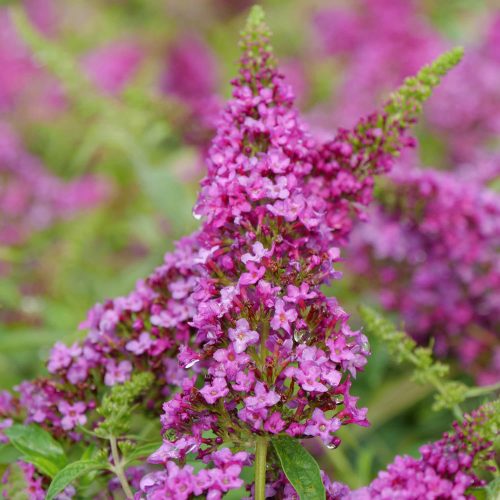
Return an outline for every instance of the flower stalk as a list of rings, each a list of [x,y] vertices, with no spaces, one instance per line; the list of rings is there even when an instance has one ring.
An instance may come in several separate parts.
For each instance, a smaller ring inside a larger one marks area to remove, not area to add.
[[[118,479],[123,490],[126,495],[127,499],[131,499],[134,495],[126,477],[124,469],[124,465],[119,453],[117,443],[117,438],[113,436],[109,438],[111,450],[113,461],[113,465],[111,469]]]
[[[266,472],[267,455],[268,441],[265,437],[259,436],[256,441],[255,464],[255,500],[265,500]]]

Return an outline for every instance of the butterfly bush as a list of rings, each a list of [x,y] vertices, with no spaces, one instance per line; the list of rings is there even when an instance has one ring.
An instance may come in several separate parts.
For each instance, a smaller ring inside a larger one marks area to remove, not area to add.
[[[441,440],[419,447],[420,457],[399,456],[388,466],[386,471],[380,472],[377,477],[368,487],[360,489],[347,497],[354,500],[377,499],[400,499],[414,500],[422,498],[434,498],[460,500],[466,499],[471,500],[475,498],[469,489],[485,485],[485,481],[477,476],[476,471],[496,470],[494,459],[495,454],[493,443],[487,436],[494,436],[497,431],[499,422],[499,406],[498,402],[485,405],[465,416],[463,421],[454,423],[452,432],[443,434]]]
[[[344,423],[357,422],[365,425],[365,410],[359,410],[349,395],[350,377],[343,377],[348,371],[353,375],[364,366],[368,352],[365,337],[349,329],[346,314],[334,300],[324,297],[318,286],[340,277],[333,267],[339,256],[334,232],[322,215],[328,204],[317,182],[308,179],[318,159],[326,169],[330,158],[318,149],[293,108],[293,97],[274,66],[267,44],[267,32],[246,34],[240,79],[234,82],[233,98],[223,113],[208,158],[208,175],[203,183],[194,215],[205,218],[199,239],[209,251],[194,293],[198,302],[192,325],[196,327],[195,349],[182,349],[179,358],[186,366],[197,360],[205,363],[206,377],[201,388],[188,379],[184,382],[184,391],[165,404],[162,420],[164,432],[175,431],[177,436],[151,458],[156,461],[183,457],[187,449],[198,451],[204,443],[203,455],[214,452],[226,432],[235,440],[246,443],[255,431],[276,434],[286,430],[294,436],[321,436],[327,445],[335,444],[333,433]],[[213,430],[217,438],[203,438],[203,431]]]
[[[438,355],[456,355],[460,363],[482,383],[497,382],[500,359],[498,348],[500,271],[498,265],[498,252],[500,248],[500,200],[497,194],[485,188],[482,182],[498,169],[498,162],[490,159],[483,171],[475,180],[466,174],[441,172],[433,170],[399,168],[390,176],[390,184],[382,190],[381,201],[370,216],[370,222],[359,227],[353,238],[350,265],[357,275],[371,288],[378,286],[380,300],[388,310],[400,312],[409,333],[419,342],[426,343],[432,338]]]
[[[318,145],[293,109],[293,96],[277,70],[268,45],[268,29],[258,21],[244,34],[240,77],[233,82],[233,97],[224,110],[207,159],[208,171],[193,213],[204,220],[198,239],[207,251],[194,292],[196,308],[192,323],[197,332],[191,347],[181,347],[178,359],[185,367],[200,366],[205,374],[204,378],[185,378],[180,392],[163,405],[162,427],[166,438],[161,448],[149,458],[151,463],[165,463],[167,472],[146,476],[140,486],[147,498],[164,498],[174,485],[178,472],[173,459],[183,462],[188,453],[196,452],[199,459],[210,461],[228,441],[236,452],[252,447],[256,439],[268,440],[271,435],[284,434],[298,438],[318,437],[330,448],[340,444],[335,432],[344,424],[366,425],[366,409],[357,407],[357,398],[350,394],[351,380],[364,366],[369,353],[366,336],[348,327],[348,315],[334,298],[327,298],[319,287],[341,277],[334,266],[339,259],[339,247],[348,238],[355,206],[369,203],[374,174],[389,171],[395,151],[414,142],[403,133],[414,120],[421,101],[438,79],[425,70],[420,79],[408,80],[406,88],[394,96],[383,114],[374,114],[360,121],[353,131],[341,130],[333,141]],[[210,482],[209,498],[216,498],[240,484],[228,482],[224,485]],[[180,499],[199,494],[193,472]],[[395,122],[390,113],[403,108]]]
[[[472,500],[476,498],[470,489],[482,487],[487,483],[477,475],[489,471],[494,473],[497,469],[492,438],[497,432],[499,421],[499,401],[481,406],[464,417],[462,421],[453,423],[453,431],[444,433],[440,440],[423,445],[419,449],[420,456],[416,458],[408,455],[398,456],[366,487],[354,490],[340,483],[332,482],[322,473],[327,500],[418,500],[424,498],[446,500]],[[296,491],[281,472],[280,478],[275,482],[268,485],[268,496],[281,494],[280,499],[299,500]]]
[[[90,414],[101,399],[102,391],[116,382],[127,380],[131,372],[139,370],[152,370],[156,376],[158,391],[168,391],[167,384],[180,386],[184,376],[173,358],[179,345],[187,345],[190,339],[195,338],[196,330],[193,321],[201,297],[194,290],[205,271],[207,261],[215,249],[207,246],[197,233],[178,242],[176,251],[165,255],[164,263],[144,280],[139,281],[135,290],[125,297],[120,297],[95,306],[81,327],[89,331],[84,341],[68,347],[59,342],[53,347],[47,366],[51,376],[31,382],[24,382],[19,386],[20,402],[28,421],[40,423],[60,433],[63,415],[59,407],[83,402]],[[324,207],[318,206],[330,219],[328,223],[339,242],[344,240],[351,226],[352,204],[344,193],[366,201],[370,198],[372,180],[363,176],[367,166],[383,169],[389,166],[392,148],[398,148],[411,142],[386,115],[373,115],[361,121],[356,130],[341,130],[335,140],[317,146],[316,151],[311,153],[317,160],[308,181],[310,190],[316,190]],[[264,254],[272,255],[255,240],[241,263],[249,266],[249,270],[257,268]],[[286,301],[282,298],[279,307],[293,312],[290,306],[302,300],[301,294],[309,294],[306,284],[297,287],[291,286]],[[274,189],[278,207],[282,207],[287,197],[288,180],[281,174]],[[368,134],[371,125],[379,127],[388,137],[382,141],[378,133]],[[291,95],[286,87],[285,109],[291,108]],[[276,160],[289,162],[279,149],[275,149]],[[309,149],[313,149],[314,141],[308,136]],[[360,154],[361,138],[366,149]],[[395,135],[401,132],[400,145]],[[297,195],[299,207],[303,200]],[[190,352],[185,348],[184,357]]]
[[[361,120],[352,130],[340,129],[333,140],[318,144],[301,121],[293,105],[293,95],[276,68],[268,43],[269,33],[260,20],[254,20],[244,37],[240,76],[234,83],[233,98],[222,113],[208,159],[208,169],[194,213],[204,221],[201,230],[181,240],[160,266],[128,295],[94,306],[82,326],[88,332],[84,340],[69,346],[56,342],[47,362],[48,376],[18,385],[18,395],[0,408],[4,428],[17,419],[40,424],[58,438],[74,440],[90,439],[81,432],[81,425],[93,429],[102,422],[97,410],[110,388],[128,381],[135,372],[151,372],[155,379],[141,406],[141,413],[158,410],[158,402],[180,389],[164,406],[162,421],[165,444],[151,456],[151,463],[165,464],[166,469],[143,477],[140,490],[149,498],[164,498],[174,490],[184,497],[205,493],[210,498],[219,498],[224,492],[241,486],[240,471],[254,459],[246,450],[253,447],[255,436],[266,439],[280,433],[303,438],[317,437],[333,448],[340,443],[335,431],[351,423],[366,425],[366,409],[357,407],[357,398],[350,394],[351,380],[364,366],[369,352],[366,337],[348,326],[348,315],[334,298],[325,297],[320,286],[341,277],[334,267],[353,227],[353,220],[363,216],[363,207],[371,201],[374,175],[391,170],[393,156],[414,142],[406,133],[439,77],[460,60],[460,52],[452,53],[406,82],[381,111]],[[182,463],[187,453],[192,451],[210,467],[202,472]]]
[[[483,384],[498,380],[497,329],[498,279],[494,256],[498,250],[496,198],[479,186],[465,188],[465,200],[462,205],[461,194],[463,183],[489,183],[498,177],[498,154],[495,147],[497,125],[499,59],[498,54],[498,12],[494,11],[481,39],[471,43],[463,64],[445,80],[429,103],[427,116],[433,131],[437,131],[442,142],[444,157],[439,166],[449,170],[448,174],[418,172],[420,160],[405,158],[395,180],[396,190],[382,190],[380,206],[373,209],[369,224],[359,230],[354,240],[357,256],[351,267],[356,268],[358,279],[371,288],[378,282],[379,296],[386,307],[402,313],[412,335],[422,343],[435,338],[437,352],[457,357],[459,365],[473,372]],[[411,71],[410,64],[419,64],[448,43],[425,19],[425,12],[417,3],[384,0],[373,2],[358,2],[357,8],[324,10],[314,19],[326,53],[342,57],[347,74],[340,90],[341,97],[355,89],[355,96],[366,96],[367,102],[382,89]],[[348,116],[356,113],[358,105],[367,108],[362,99],[344,99],[338,105]],[[422,203],[426,206],[424,220],[420,213]],[[426,198],[437,196],[439,201]]]

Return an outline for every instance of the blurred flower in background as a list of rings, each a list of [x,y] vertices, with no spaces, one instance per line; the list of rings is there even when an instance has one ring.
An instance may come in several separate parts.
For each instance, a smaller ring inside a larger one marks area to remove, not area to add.
[[[494,190],[494,181],[499,178],[498,147],[498,128],[500,61],[496,44],[500,13],[492,11],[486,21],[480,18],[475,30],[469,36],[464,60],[454,73],[445,79],[427,107],[427,123],[420,129],[420,146],[415,153],[402,158],[399,169],[392,177],[393,187],[380,186],[378,196],[379,204],[356,233],[350,255],[358,294],[362,283],[375,300],[388,309],[399,313],[408,331],[421,343],[433,342],[438,355],[451,357],[461,371],[472,374],[483,384],[497,381],[500,369],[498,349],[499,341],[500,286],[498,260],[500,230],[498,210],[500,197]],[[328,117],[342,123],[348,122],[392,86],[454,42],[433,24],[434,14],[424,2],[402,2],[398,0],[378,0],[374,2],[356,2],[355,6],[327,8],[317,14],[314,21],[324,54],[338,59],[343,71],[342,82],[333,94],[337,115]],[[322,110],[321,123],[328,123]],[[434,169],[427,168],[429,159]]]
[[[339,125],[349,126],[360,114],[372,108],[374,102],[401,82],[405,77],[415,74],[418,69],[433,60],[447,45],[425,16],[418,2],[395,0],[362,0],[346,6],[321,9],[314,17],[315,29],[322,51],[325,55],[339,59],[342,63],[342,81],[339,86],[335,103],[328,112],[329,118],[334,118]],[[336,117],[333,116],[333,109],[337,109]]]

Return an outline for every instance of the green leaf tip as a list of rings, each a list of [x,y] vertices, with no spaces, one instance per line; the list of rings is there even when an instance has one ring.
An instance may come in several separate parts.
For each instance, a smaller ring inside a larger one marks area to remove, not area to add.
[[[130,425],[130,420],[129,416],[133,405],[137,398],[146,392],[153,382],[154,378],[153,374],[149,372],[142,372],[144,373],[135,374],[127,381],[122,384],[118,384],[113,386],[108,394],[104,396],[102,404],[96,411],[105,419],[97,426],[95,433],[102,438],[108,438],[111,436],[118,436],[126,433]]]
[[[283,471],[299,496],[300,500],[325,500],[326,494],[319,466],[314,458],[301,444],[298,440],[291,437],[282,435],[272,439],[272,444],[277,455]]]
[[[106,468],[104,464],[94,460],[79,460],[68,465],[57,473],[57,474],[53,479],[46,494],[46,500],[53,500],[57,494],[64,490],[69,485],[83,475],[94,470]]]
[[[413,366],[413,378],[418,384],[430,384],[437,390],[433,410],[448,409],[453,411],[456,417],[460,419],[462,415],[459,406],[467,397],[467,387],[461,382],[447,379],[449,367],[443,363],[434,359],[431,347],[420,347],[403,331],[396,328],[394,324],[376,311],[366,306],[359,306],[359,313],[364,325],[365,332],[369,339],[375,337],[381,340],[398,363],[405,362]]]

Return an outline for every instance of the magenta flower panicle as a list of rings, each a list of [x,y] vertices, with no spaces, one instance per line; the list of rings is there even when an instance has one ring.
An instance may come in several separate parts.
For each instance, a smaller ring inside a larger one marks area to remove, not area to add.
[[[198,331],[182,360],[196,359],[204,376],[185,380],[182,391],[164,404],[162,422],[165,448],[176,449],[179,462],[193,451],[200,460],[216,452],[223,443],[230,443],[234,451],[246,449],[281,432],[297,438],[319,437],[327,446],[339,446],[335,433],[343,424],[367,425],[366,409],[357,408],[357,398],[350,395],[351,380],[365,365],[369,353],[366,336],[348,327],[348,316],[335,299],[324,296],[320,286],[340,277],[334,266],[339,259],[338,245],[344,243],[351,229],[354,204],[368,204],[374,175],[390,170],[392,157],[411,142],[404,133],[416,119],[422,102],[442,75],[459,60],[461,52],[451,52],[410,80],[390,100],[382,114],[374,114],[359,123],[353,131],[341,131],[333,142],[318,145],[293,107],[293,95],[278,71],[269,44],[269,33],[258,8],[253,10],[241,43],[240,76],[233,81],[233,97],[224,110],[207,158],[208,173],[202,184],[195,212],[204,222],[197,237],[207,256],[199,267],[200,274],[193,295],[195,309],[191,325]],[[167,484],[172,474],[166,470],[162,482]],[[190,438],[189,448],[182,445]]]
[[[500,196],[484,187],[481,179],[471,178],[464,169],[453,174],[429,169],[421,170],[399,167],[391,176],[380,202],[371,212],[369,222],[361,225],[353,235],[351,249],[350,267],[359,277],[358,283],[379,291],[383,307],[402,314],[408,332],[421,344],[434,340],[436,355],[453,358],[482,384],[497,383],[500,367],[500,352],[496,333],[500,328],[500,304],[499,300],[500,272],[497,264],[500,247]]]
[[[436,498],[454,500],[472,500],[476,498],[470,489],[487,484],[476,474],[497,471],[495,463],[495,453],[492,440],[498,432],[500,406],[498,400],[481,407],[465,417],[462,423],[453,423],[454,431],[446,434],[438,441],[420,447],[420,457],[398,456],[393,463],[389,465],[386,471],[382,471],[369,486],[353,492],[345,498],[353,500],[380,500],[388,498],[403,498],[409,500],[418,500],[422,498]]]

